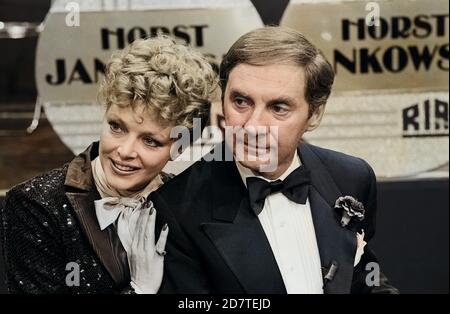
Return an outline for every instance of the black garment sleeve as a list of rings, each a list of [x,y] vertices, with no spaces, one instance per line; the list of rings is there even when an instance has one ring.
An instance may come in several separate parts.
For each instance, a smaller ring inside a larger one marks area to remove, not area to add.
[[[1,240],[5,263],[8,289],[10,293],[68,293],[69,289],[66,283],[66,266],[64,260],[64,251],[57,222],[42,205],[30,199],[24,191],[17,188],[10,191],[6,197],[4,207],[1,212]]]
[[[359,263],[354,270],[354,275],[351,288],[351,294],[399,294],[399,291],[390,283],[388,279],[381,271],[380,265],[376,257],[370,248],[366,245],[364,252]]]
[[[354,268],[354,272],[351,290],[351,294],[398,294],[399,292],[395,287],[390,284],[386,276],[381,272],[380,263],[371,249],[366,245],[364,249],[364,252],[358,265]],[[366,211],[365,218],[362,223],[361,228],[364,229],[366,242],[373,238],[375,232],[377,205],[377,192],[376,177],[373,170],[367,162],[363,161],[367,168],[369,181],[368,185],[367,198],[364,205]]]

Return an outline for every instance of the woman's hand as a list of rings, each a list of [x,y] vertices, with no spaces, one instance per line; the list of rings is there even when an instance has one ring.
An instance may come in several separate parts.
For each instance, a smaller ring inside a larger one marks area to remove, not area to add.
[[[163,268],[165,251],[164,251],[169,230],[167,224],[163,227],[158,240],[155,246],[155,231],[156,211],[150,202],[148,207],[146,206],[142,209],[136,224],[136,228],[131,247],[131,253],[127,255],[130,268],[131,278],[131,285],[137,293],[154,294],[158,291],[162,281],[163,275]]]

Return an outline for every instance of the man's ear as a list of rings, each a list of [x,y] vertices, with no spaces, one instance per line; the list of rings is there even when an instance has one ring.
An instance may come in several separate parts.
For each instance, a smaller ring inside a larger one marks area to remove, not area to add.
[[[319,126],[323,116],[325,109],[325,105],[320,105],[322,106],[318,107],[309,119],[308,122],[308,127],[306,131],[308,132],[313,130],[317,128]]]

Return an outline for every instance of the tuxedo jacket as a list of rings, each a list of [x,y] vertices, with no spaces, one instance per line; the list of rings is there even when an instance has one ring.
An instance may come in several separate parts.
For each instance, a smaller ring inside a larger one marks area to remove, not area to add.
[[[234,161],[206,161],[202,159],[150,195],[157,211],[157,235],[165,222],[169,224],[169,235],[166,250],[164,277],[160,293],[220,293],[281,294],[287,292],[279,269],[267,238],[257,216],[250,207],[247,190],[241,178]],[[338,265],[335,275],[324,287],[324,293],[398,293],[381,272],[378,286],[366,285],[366,277],[373,268],[365,269],[368,263],[377,261],[373,253],[367,246],[359,264],[354,268],[354,262],[357,246],[356,233],[341,226],[333,207],[337,198],[341,196],[352,196],[364,204],[366,211],[364,220],[360,222],[360,227],[365,230],[365,240],[369,241],[375,233],[376,199],[376,178],[370,166],[363,160],[340,153],[303,143],[299,146],[298,151],[302,164],[311,172],[311,185],[309,191],[309,198],[323,274],[327,273],[333,262]],[[227,149],[223,143],[214,149]]]

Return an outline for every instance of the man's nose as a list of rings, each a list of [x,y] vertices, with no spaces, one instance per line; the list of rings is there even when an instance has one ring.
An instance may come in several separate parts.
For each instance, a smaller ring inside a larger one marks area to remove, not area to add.
[[[268,123],[265,110],[263,108],[259,108],[256,105],[255,108],[248,118],[243,127],[246,131],[246,134],[250,137],[258,138],[265,137],[267,132],[268,127]]]
[[[253,129],[257,129],[258,127],[265,126],[266,121],[265,120],[265,113],[263,108],[260,108],[263,106],[259,106],[255,105],[254,109],[248,117],[243,126],[243,128]]]
[[[122,141],[117,149],[120,158],[125,159],[133,159],[137,157],[136,144],[137,140],[131,137],[128,137]]]

